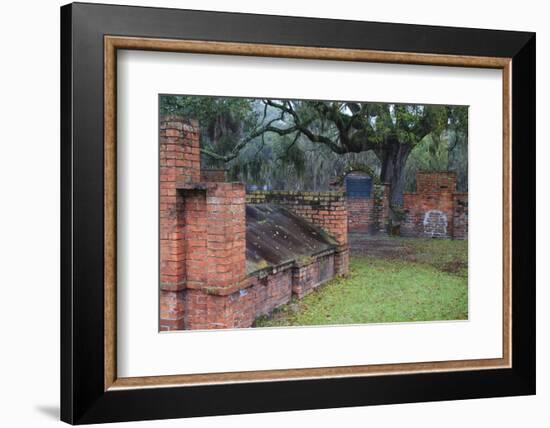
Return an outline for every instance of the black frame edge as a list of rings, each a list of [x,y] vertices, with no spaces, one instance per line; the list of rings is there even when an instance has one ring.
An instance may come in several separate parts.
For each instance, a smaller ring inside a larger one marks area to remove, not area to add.
[[[535,394],[535,389],[535,119],[535,33],[452,28],[276,16],[192,11],[79,3],[61,7],[61,420],[75,424],[341,407]],[[105,34],[167,38],[179,38],[259,43],[306,45],[372,49],[409,51],[513,57],[512,96],[512,140],[513,188],[512,241],[514,245],[512,258],[513,274],[512,316],[513,320],[513,367],[509,369],[333,379],[318,379],[282,382],[110,391],[103,391],[103,68],[103,38]],[[395,49],[401,44],[407,45],[406,49]],[[365,41],[365,34],[375,36]],[[380,40],[391,33],[389,40]],[[205,26],[205,21],[216,25]]]
[[[527,41],[512,59],[512,188],[512,357],[513,367],[522,378],[526,389],[532,394],[536,394],[536,215],[536,33],[531,33]]]
[[[401,45],[400,52],[429,53],[436,51],[441,54],[506,57],[512,57],[521,50],[533,33],[529,32],[414,24],[379,22],[246,13],[185,9],[77,2],[72,4],[76,14],[87,17],[90,23],[96,23],[105,29],[116,24],[116,16],[123,20],[117,30],[106,32],[112,35],[160,38],[182,38],[180,34],[186,32],[185,39],[253,43],[261,43],[266,36],[272,40],[263,43],[284,45],[366,49],[385,51],[396,51],[395,44]],[[162,29],[163,34],[159,35],[159,22],[164,22]],[[109,17],[109,23],[101,22],[103,17]],[[211,24],[206,26],[200,24],[208,20]],[[186,29],[181,28],[184,21]],[[428,31],[432,36],[426,38]],[[149,21],[144,15],[150,16]]]
[[[61,375],[60,396],[60,417],[63,422],[75,423],[73,411],[74,404],[73,383],[73,351],[72,347],[73,337],[73,326],[72,251],[72,119],[72,112],[73,90],[72,65],[73,61],[72,48],[72,5],[61,6],[60,13],[61,30],[60,35],[60,86],[61,90],[60,97],[61,114],[60,121],[61,144],[60,149],[61,164],[60,184],[61,188],[60,199],[60,219],[61,241],[60,274],[61,282],[60,321],[61,325],[60,344],[60,371]]]

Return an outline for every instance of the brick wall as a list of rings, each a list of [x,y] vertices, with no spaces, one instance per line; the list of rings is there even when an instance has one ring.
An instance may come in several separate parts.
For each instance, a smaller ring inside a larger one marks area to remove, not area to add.
[[[227,170],[223,169],[201,169],[201,181],[204,182],[226,182],[227,180]]]
[[[190,301],[190,305],[201,305],[199,310],[194,312],[193,318],[186,328],[204,329],[221,328],[243,328],[250,327],[259,316],[269,314],[273,309],[290,301],[292,294],[292,268],[286,268],[262,277],[252,276],[247,279],[247,286],[238,291],[225,296],[211,295],[200,293],[193,296],[196,301]]]
[[[404,193],[403,207],[404,211],[404,218],[401,222],[400,229],[401,236],[416,237],[427,237],[446,238],[467,239],[467,202],[468,198],[467,193],[456,193],[456,174],[451,172],[417,172],[417,191],[413,193]]]
[[[285,191],[254,191],[246,195],[247,203],[272,203],[284,206],[299,215],[305,218],[312,223],[324,229],[338,241],[341,245],[346,245],[348,241],[347,234],[347,214],[345,197],[343,192],[307,192]]]
[[[160,326],[162,330],[190,328],[201,328],[207,318],[213,326],[229,326],[226,304],[222,300],[210,296],[231,294],[246,284],[245,243],[245,192],[243,183],[201,182],[200,157],[198,124],[194,121],[188,121],[176,116],[163,116],[160,125]]]
[[[320,285],[333,277],[335,273],[334,257],[333,253],[328,255],[319,257],[313,262],[302,266],[298,266],[293,269],[293,276],[292,291],[299,299],[308,294]]]
[[[346,198],[346,206],[348,213],[348,232],[374,234],[387,232],[387,228],[389,213],[389,186],[384,184],[382,185],[373,185],[371,198]]]
[[[162,116],[160,127],[160,330],[173,330],[250,327],[258,316],[268,314],[275,308],[289,301],[293,292],[301,297],[337,273],[346,274],[348,270],[347,218],[343,194],[303,194],[293,198],[282,193],[273,198],[264,192],[255,196],[257,203],[277,200],[331,233],[341,244],[335,253],[319,255],[301,266],[294,263],[246,276],[246,236],[245,189],[243,183],[225,183],[225,173],[201,170],[198,123],[175,116]]]
[[[330,253],[315,258],[308,263],[298,265],[291,263],[277,268],[272,271],[261,274],[253,274],[248,278],[249,286],[229,296],[228,299],[234,327],[250,327],[258,317],[269,314],[276,308],[289,302],[294,294],[300,299],[334,276],[336,254]]]
[[[292,295],[292,287],[293,277],[292,268],[287,267],[276,271],[266,276],[255,276],[250,278],[251,287],[246,289],[245,293],[236,294],[232,297],[233,301],[242,301],[241,305],[239,309],[239,326],[244,327],[248,327],[253,324],[254,320],[262,315],[267,315],[273,311],[277,307],[289,302]]]
[[[221,183],[217,182],[201,183],[182,182],[175,185],[183,196],[184,203],[183,208],[186,233],[185,240],[185,267],[186,277],[185,286],[187,290],[184,308],[184,329],[225,328],[233,327],[232,310],[224,298],[249,285],[246,281],[245,238],[245,191],[243,183]]]
[[[160,122],[160,194],[159,198],[160,210],[160,306],[161,329],[165,330],[184,328],[184,305],[186,272],[185,267],[185,239],[184,202],[183,196],[176,188],[176,181],[189,182],[198,181],[200,177],[199,135],[196,121],[188,121],[176,116],[163,116]]]
[[[335,255],[334,266],[334,271],[336,275],[346,276],[349,272],[348,224],[348,215],[346,205],[345,193],[340,191],[318,192],[276,191],[255,191],[246,194],[247,203],[272,203],[282,205],[316,225],[323,229],[337,240],[340,245]]]
[[[348,198],[346,204],[348,215],[348,231],[356,233],[373,233],[375,228],[373,224],[373,212],[374,200],[365,198]]]
[[[468,193],[459,192],[461,193],[455,193],[454,196],[453,229],[453,239],[468,239]]]
[[[450,192],[456,192],[456,174],[453,172],[442,171],[434,172],[428,172],[418,171],[416,177],[416,191],[420,194],[430,194]]]

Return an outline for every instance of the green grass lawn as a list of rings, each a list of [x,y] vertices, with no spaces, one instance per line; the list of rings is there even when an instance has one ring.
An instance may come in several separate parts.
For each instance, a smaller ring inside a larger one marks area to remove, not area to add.
[[[385,252],[384,256],[362,255],[354,255],[350,261],[350,277],[331,280],[301,300],[293,299],[290,303],[279,308],[270,316],[256,320],[255,327],[261,327],[347,324],[468,319],[467,262],[467,242],[462,241],[386,238],[391,245],[395,245],[395,251]]]

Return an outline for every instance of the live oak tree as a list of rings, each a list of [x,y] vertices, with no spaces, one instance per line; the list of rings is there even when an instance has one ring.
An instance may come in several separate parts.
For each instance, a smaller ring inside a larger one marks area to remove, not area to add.
[[[311,101],[264,100],[265,105],[280,112],[279,119],[259,129],[263,132],[273,132],[279,135],[288,135],[303,136],[313,143],[322,144],[328,147],[335,153],[340,154],[373,151],[381,162],[380,181],[390,184],[391,192],[390,203],[393,209],[401,207],[403,202],[404,178],[404,167],[413,148],[429,135],[433,140],[438,140],[448,121],[448,109],[443,106],[435,106],[370,103]]]

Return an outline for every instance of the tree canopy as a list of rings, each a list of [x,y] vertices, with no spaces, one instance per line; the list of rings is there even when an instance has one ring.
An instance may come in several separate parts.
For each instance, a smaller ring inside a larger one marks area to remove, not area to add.
[[[466,106],[452,106],[382,103],[263,99],[187,96],[162,96],[161,101],[161,113],[175,113],[198,119],[201,125],[201,151],[205,165],[228,168],[232,177],[260,187],[275,188],[294,188],[310,190],[325,190],[332,177],[339,175],[352,164],[361,164],[375,172],[381,181],[391,184],[391,206],[398,209],[401,205],[403,191],[411,186],[417,169],[455,170],[459,177],[459,185],[467,187],[467,169],[468,111]]]

